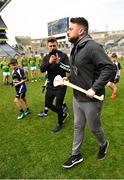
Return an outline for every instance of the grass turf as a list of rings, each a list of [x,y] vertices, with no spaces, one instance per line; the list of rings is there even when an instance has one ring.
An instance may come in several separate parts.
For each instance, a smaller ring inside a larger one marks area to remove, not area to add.
[[[15,94],[15,89],[10,86],[3,86],[1,81],[0,87],[1,100],[0,107],[0,178],[3,179],[69,179],[120,179],[124,178],[123,164],[124,154],[123,146],[124,134],[124,122],[123,118],[124,100],[124,88],[123,83],[124,75],[123,68],[122,70],[120,83],[118,85],[118,98],[112,101],[110,98],[111,91],[107,87],[106,92],[106,96],[102,113],[103,125],[104,130],[107,137],[110,143],[107,156],[104,160],[100,161],[96,161],[96,155],[98,150],[98,146],[95,138],[86,126],[85,138],[84,143],[81,150],[84,158],[84,162],[68,170],[63,168],[62,165],[67,159],[71,155],[71,151],[73,136],[73,121],[72,98],[72,89],[68,88],[65,100],[69,107],[69,116],[62,130],[58,133],[54,134],[52,130],[55,126],[57,122],[57,118],[56,114],[49,110],[49,116],[43,118],[37,117],[37,113],[44,109],[44,95],[41,91],[41,87],[44,82],[40,81],[34,83],[28,82],[27,85],[28,88],[27,97],[32,113],[33,114],[29,115],[22,120],[17,120],[18,111],[13,101]],[[124,66],[124,62],[121,62],[122,67]],[[0,76],[3,74],[0,71]],[[1,80],[2,82],[2,77],[0,77]]]

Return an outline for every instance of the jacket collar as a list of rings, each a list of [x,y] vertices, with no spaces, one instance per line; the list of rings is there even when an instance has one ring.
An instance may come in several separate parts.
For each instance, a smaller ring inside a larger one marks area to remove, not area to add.
[[[87,42],[91,40],[93,40],[91,36],[89,34],[79,40],[77,43],[78,48],[79,47],[82,46]]]

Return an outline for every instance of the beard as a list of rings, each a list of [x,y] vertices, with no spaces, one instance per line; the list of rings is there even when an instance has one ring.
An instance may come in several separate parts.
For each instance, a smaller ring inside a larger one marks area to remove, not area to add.
[[[74,43],[76,43],[77,42],[79,38],[77,37],[68,37],[69,42]]]

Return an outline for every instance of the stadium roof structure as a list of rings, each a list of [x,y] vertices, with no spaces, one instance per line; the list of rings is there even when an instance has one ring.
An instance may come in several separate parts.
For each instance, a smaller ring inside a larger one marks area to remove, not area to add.
[[[7,27],[3,20],[1,16],[0,17],[0,30],[4,30],[8,28]]]
[[[0,57],[4,57],[8,55],[7,54],[0,46]]]
[[[4,9],[11,0],[0,0],[0,12]]]
[[[0,43],[6,42],[8,39],[6,36],[6,31],[4,31],[8,28],[7,27],[3,20],[1,16],[0,17]]]
[[[6,33],[7,27],[3,20],[1,16],[0,17],[0,57],[6,56],[8,55],[12,57],[14,57],[15,54],[19,54],[20,53],[13,48],[7,43],[5,42],[9,39],[6,37]],[[0,0],[0,12],[4,9],[11,0]]]
[[[15,55],[15,54],[19,54],[20,56],[20,53],[13,48],[7,43],[6,42],[4,43],[0,43],[0,57],[7,56],[8,55],[12,57],[16,56]]]
[[[4,31],[8,28],[7,27],[3,20],[1,16],[0,17],[0,43],[6,42],[8,39],[6,35],[6,31]]]

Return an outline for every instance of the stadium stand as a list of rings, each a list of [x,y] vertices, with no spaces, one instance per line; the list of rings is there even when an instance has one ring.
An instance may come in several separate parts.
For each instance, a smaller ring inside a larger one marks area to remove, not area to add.
[[[0,57],[6,56],[8,55],[12,57],[16,54],[18,54],[20,53],[13,48],[6,42],[8,39],[6,35],[7,26],[6,25],[1,16],[0,17]],[[0,3],[0,12],[4,9],[11,0],[1,0]]]
[[[19,52],[15,51],[9,44],[5,42],[6,43],[0,43],[0,48],[8,55],[12,57],[14,57],[15,54],[19,54]],[[0,51],[0,56],[2,56],[1,52]]]
[[[1,0],[0,3],[0,12],[4,9],[11,0]]]
[[[4,57],[8,55],[7,54],[1,47],[0,49],[0,57]]]
[[[6,35],[7,26],[6,25],[3,20],[1,16],[0,17],[0,57],[2,57],[8,55],[12,57],[16,54],[18,54],[20,53],[16,51],[6,42],[8,39]]]

